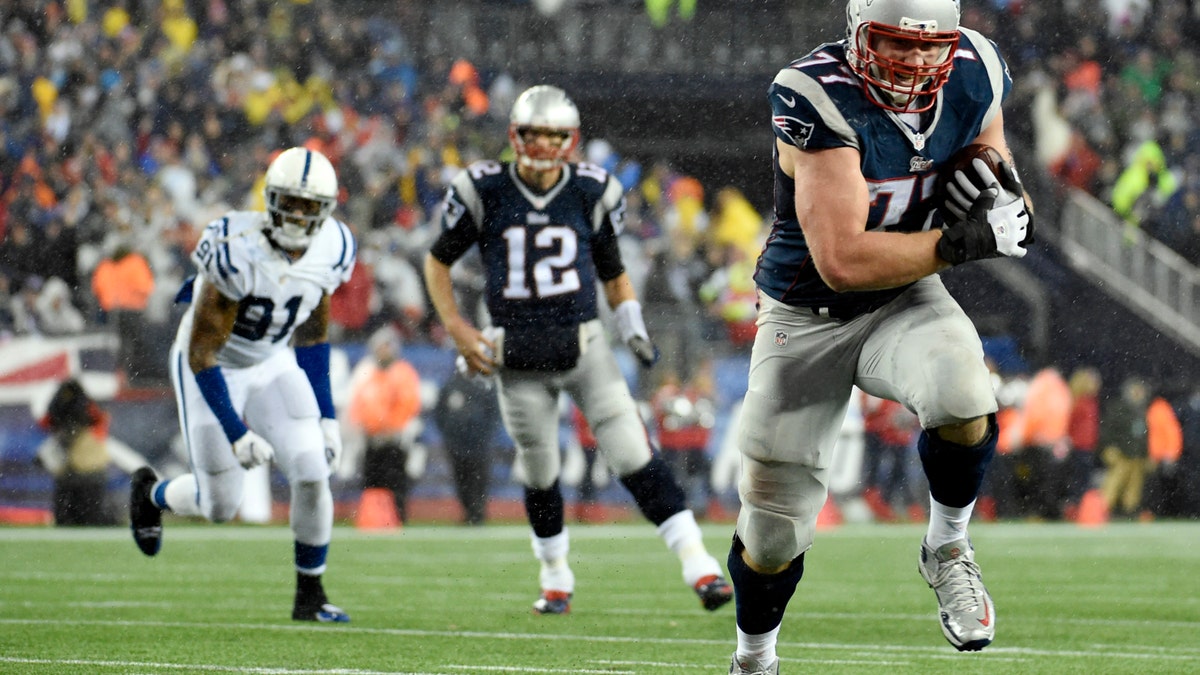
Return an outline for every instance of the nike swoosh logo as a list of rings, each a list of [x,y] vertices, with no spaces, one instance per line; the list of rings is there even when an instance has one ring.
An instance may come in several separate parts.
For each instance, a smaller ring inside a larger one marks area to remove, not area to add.
[[[777,95],[780,99],[783,102],[790,108],[794,108],[796,102],[794,97],[792,98],[785,97],[781,94],[777,93]]]
[[[978,620],[981,625],[985,627],[989,627],[990,623],[990,610],[987,604],[985,602],[985,607],[984,618]]]

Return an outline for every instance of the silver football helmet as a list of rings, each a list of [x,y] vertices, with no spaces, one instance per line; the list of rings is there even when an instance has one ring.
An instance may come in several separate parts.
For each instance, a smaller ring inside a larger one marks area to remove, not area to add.
[[[567,160],[579,142],[580,115],[576,106],[562,89],[548,85],[538,85],[526,90],[515,101],[510,116],[509,139],[518,160],[522,165],[538,170],[549,170],[557,167]],[[555,140],[552,144],[528,143],[525,134],[532,130],[553,132]]]
[[[281,153],[270,165],[266,173],[264,196],[269,216],[265,234],[279,247],[294,251],[302,251],[307,248],[320,225],[330,216],[335,206],[338,193],[338,184],[335,170],[330,162],[322,153],[302,147],[293,147]]]
[[[934,106],[936,92],[946,83],[953,66],[953,54],[959,40],[960,0],[849,0],[847,7],[847,55],[850,68],[861,78],[868,97],[882,107],[898,112],[922,112]],[[884,56],[875,49],[878,38],[887,38],[918,41],[936,49],[937,56],[928,63],[918,65]]]

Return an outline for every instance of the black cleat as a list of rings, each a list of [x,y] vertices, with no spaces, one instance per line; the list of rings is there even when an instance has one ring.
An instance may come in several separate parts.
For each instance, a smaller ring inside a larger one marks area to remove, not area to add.
[[[303,585],[307,586],[303,591],[298,587],[295,597],[292,615],[292,619],[298,621],[308,621],[324,623],[350,623],[350,617],[345,611],[329,602],[320,583],[320,577],[312,577],[315,581],[309,581]]]
[[[148,556],[155,556],[161,548],[162,532],[162,511],[151,500],[151,491],[158,479],[153,469],[147,466],[136,470],[131,478],[130,515],[133,538],[141,552]]]
[[[733,599],[733,589],[723,577],[716,575],[701,578],[696,584],[694,588],[706,610],[714,611],[728,603]]]
[[[344,610],[327,602],[313,605],[298,602],[294,607],[292,615],[293,620],[302,621],[310,621],[324,623],[350,623],[350,617]]]

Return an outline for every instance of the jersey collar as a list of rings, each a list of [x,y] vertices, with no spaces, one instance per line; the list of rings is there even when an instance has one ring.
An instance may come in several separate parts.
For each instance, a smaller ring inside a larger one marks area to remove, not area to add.
[[[537,194],[518,176],[516,163],[509,163],[508,168],[509,176],[523,196],[539,211],[544,210],[549,203],[562,191],[571,177],[572,167],[570,163],[563,163],[561,176],[558,182],[543,194]]]

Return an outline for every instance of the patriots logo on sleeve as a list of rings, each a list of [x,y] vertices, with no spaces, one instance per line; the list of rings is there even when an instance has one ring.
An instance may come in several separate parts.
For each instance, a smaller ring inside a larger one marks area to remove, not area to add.
[[[453,189],[447,192],[443,205],[444,211],[443,226],[443,230],[449,230],[455,227],[466,211],[466,207],[462,202],[457,199],[457,195]]]
[[[776,115],[771,118],[773,124],[788,140],[794,146],[805,149],[815,127],[813,123],[805,122],[797,118],[783,115]]]

